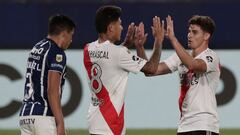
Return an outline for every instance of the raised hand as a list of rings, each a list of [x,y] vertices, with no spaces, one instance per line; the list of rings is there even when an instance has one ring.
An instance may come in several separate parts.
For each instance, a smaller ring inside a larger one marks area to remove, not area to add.
[[[174,30],[173,21],[170,15],[168,15],[166,19],[167,25],[166,35],[170,40],[174,38],[175,37]]]
[[[136,27],[134,23],[132,23],[128,26],[128,30],[126,36],[124,40],[123,45],[124,46],[128,48],[132,47],[133,46],[135,41],[134,42],[135,38],[134,40],[134,35]]]
[[[165,30],[164,29],[164,21],[161,22],[160,17],[156,16],[153,18],[153,26],[151,27],[152,29],[152,34],[155,39],[155,41],[159,42],[161,45],[164,39]]]
[[[142,22],[139,24],[140,25],[136,27],[135,32],[134,39],[134,43],[136,48],[139,47],[143,47],[146,41],[147,37],[148,34],[146,32],[145,34],[144,25]]]

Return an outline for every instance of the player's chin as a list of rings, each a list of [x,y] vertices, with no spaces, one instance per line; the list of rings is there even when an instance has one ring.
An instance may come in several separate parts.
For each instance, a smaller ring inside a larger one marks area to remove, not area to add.
[[[121,40],[121,36],[118,36],[117,41],[120,41]]]
[[[64,50],[67,50],[69,48],[70,44],[66,45],[68,46],[65,46]]]
[[[188,43],[188,47],[191,48],[193,48],[193,45],[190,43]]]

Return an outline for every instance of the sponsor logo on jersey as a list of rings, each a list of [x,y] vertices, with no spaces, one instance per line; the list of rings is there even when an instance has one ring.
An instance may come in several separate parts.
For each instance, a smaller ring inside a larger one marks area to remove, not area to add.
[[[35,123],[35,119],[33,118],[26,118],[28,119],[23,119],[19,121],[19,123],[20,125],[33,124]]]
[[[56,56],[56,60],[57,62],[61,62],[62,60],[63,59],[61,54],[57,54]]]
[[[61,64],[53,63],[52,62],[51,67],[54,67],[63,69],[64,68]]]
[[[27,64],[27,68],[33,69],[34,70],[41,71],[40,64],[36,63],[38,62],[32,61],[28,61]]]
[[[91,99],[92,101],[92,105],[95,106],[100,106],[104,104],[104,100],[102,99],[100,99],[92,97]]]
[[[31,53],[36,54],[41,54],[44,50],[44,48],[40,48],[34,47],[33,48],[31,51]]]

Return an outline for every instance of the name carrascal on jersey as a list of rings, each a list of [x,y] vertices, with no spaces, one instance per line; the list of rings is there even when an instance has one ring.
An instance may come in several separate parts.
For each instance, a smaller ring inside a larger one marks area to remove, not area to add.
[[[109,59],[108,55],[110,53],[106,51],[89,51],[89,56],[92,58],[98,58],[102,59],[100,58]]]

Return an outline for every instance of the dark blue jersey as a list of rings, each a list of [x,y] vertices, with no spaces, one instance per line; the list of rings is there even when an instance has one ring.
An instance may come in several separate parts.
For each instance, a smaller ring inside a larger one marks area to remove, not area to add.
[[[24,90],[24,95],[23,104],[20,112],[20,116],[36,115],[49,116],[53,116],[48,100],[48,93],[47,95],[48,89],[48,72],[51,71],[58,72],[61,76],[61,86],[58,86],[61,88],[60,93],[60,97],[61,95],[63,86],[65,81],[66,67],[66,56],[63,50],[57,46],[55,42],[49,39],[46,38],[36,44],[30,52],[28,58],[27,63],[26,80]]]

